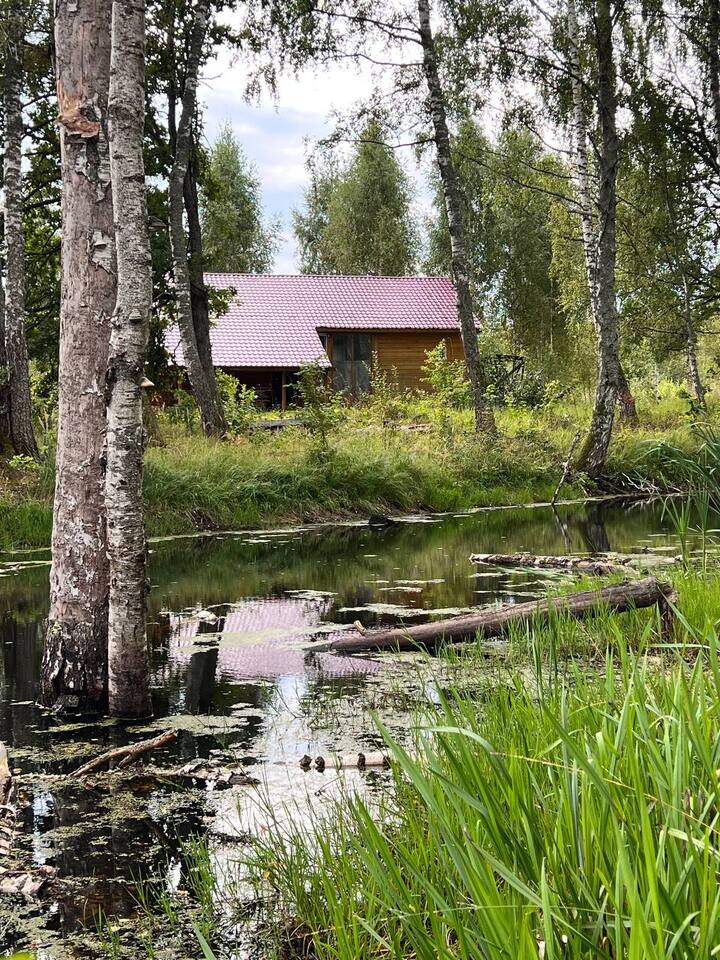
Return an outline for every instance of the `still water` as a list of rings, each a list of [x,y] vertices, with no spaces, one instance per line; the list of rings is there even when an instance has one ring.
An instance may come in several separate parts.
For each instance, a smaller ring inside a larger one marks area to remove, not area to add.
[[[364,625],[415,623],[481,605],[525,601],[544,592],[550,578],[535,570],[474,569],[467,559],[472,552],[559,554],[610,551],[670,556],[679,550],[672,523],[659,503],[605,501],[561,506],[481,511],[459,515],[408,518],[380,529],[362,525],[326,526],[167,539],[151,543],[149,619],[155,719],[139,724],[65,722],[35,707],[50,556],[43,551],[0,555],[0,740],[7,744],[20,791],[15,856],[23,866],[47,864],[58,868],[58,880],[39,902],[0,903],[0,951],[29,946],[46,958],[98,955],[91,942],[99,911],[124,917],[133,913],[135,880],[160,873],[170,887],[182,884],[182,843],[191,835],[206,834],[231,845],[262,825],[263,809],[332,792],[337,774],[298,773],[296,762],[300,755],[378,749],[371,713],[376,708],[397,735],[407,734],[413,699],[428,694],[411,676],[413,655],[397,658],[344,657],[312,652],[313,640],[331,638],[359,621]],[[224,790],[179,789],[140,777],[128,790],[89,789],[61,776],[109,747],[150,736],[167,729],[177,729],[178,740],[151,760],[168,768],[202,757],[251,772],[261,784]],[[365,777],[382,783],[382,773]]]

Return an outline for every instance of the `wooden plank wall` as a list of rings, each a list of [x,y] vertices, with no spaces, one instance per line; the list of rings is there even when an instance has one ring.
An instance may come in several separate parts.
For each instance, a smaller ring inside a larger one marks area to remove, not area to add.
[[[393,368],[397,369],[398,380],[401,386],[407,388],[422,388],[422,367],[426,361],[426,352],[437,346],[440,341],[445,340],[448,346],[448,357],[452,360],[463,360],[462,342],[459,333],[445,333],[422,331],[409,331],[377,333],[373,336],[373,349],[377,356],[381,368],[389,372]]]

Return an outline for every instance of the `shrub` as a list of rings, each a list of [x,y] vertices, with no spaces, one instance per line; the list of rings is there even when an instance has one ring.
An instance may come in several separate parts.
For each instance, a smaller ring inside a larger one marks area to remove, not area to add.
[[[422,369],[423,373],[422,381],[431,388],[441,405],[457,409],[468,407],[471,403],[470,388],[465,372],[464,362],[451,360],[447,356],[447,343],[443,340],[434,348],[428,351],[426,355],[427,359]]]
[[[226,420],[230,434],[236,434],[247,433],[257,415],[257,395],[255,390],[239,382],[233,375],[217,370],[216,377],[221,397],[223,402]]]
[[[326,371],[315,363],[301,366],[297,389],[300,404],[298,411],[301,421],[315,443],[324,453],[330,450],[330,438],[339,426],[343,416],[343,399],[327,381]]]

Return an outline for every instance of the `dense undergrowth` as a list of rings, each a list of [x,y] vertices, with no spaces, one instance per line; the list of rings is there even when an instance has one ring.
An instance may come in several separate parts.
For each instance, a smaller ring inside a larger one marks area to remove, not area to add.
[[[490,666],[476,647],[453,661],[458,681],[445,684],[438,700],[419,717],[415,748],[407,751],[387,736],[394,763],[394,789],[371,801],[351,794],[306,822],[279,813],[244,863],[256,885],[254,902],[264,904],[263,955],[269,958],[469,960],[579,958],[715,958],[720,937],[720,871],[718,821],[720,798],[720,668],[716,628],[720,612],[720,577],[706,572],[677,574],[680,615],[674,644],[660,644],[657,617],[646,612],[602,618],[583,624],[560,617],[546,628],[516,633],[511,639],[512,657],[500,668]]]
[[[442,510],[546,500],[552,495],[575,430],[589,419],[589,405],[560,400],[535,409],[502,407],[497,413],[499,436],[491,439],[473,436],[469,411],[451,409],[432,395],[410,397],[380,390],[373,398],[353,408],[332,407],[322,413],[320,426],[310,418],[306,428],[291,428],[276,434],[246,428],[227,441],[211,441],[199,435],[192,417],[182,420],[174,411],[159,417],[158,432],[147,449],[145,491],[148,533],[155,535],[349,517],[395,511]],[[638,484],[683,485],[683,461],[669,454],[673,450],[692,454],[703,442],[694,432],[685,401],[672,393],[660,401],[639,399],[640,427],[633,430],[620,426],[616,431],[607,471],[611,489],[623,489]],[[52,434],[44,436],[45,457],[38,465],[18,457],[0,471],[0,548],[47,546],[50,537],[53,481]],[[564,495],[582,495],[581,477]],[[708,421],[716,420],[713,408]]]

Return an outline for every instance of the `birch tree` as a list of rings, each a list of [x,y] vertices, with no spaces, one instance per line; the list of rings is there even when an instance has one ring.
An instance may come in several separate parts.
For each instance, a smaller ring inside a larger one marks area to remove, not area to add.
[[[23,52],[25,39],[24,20],[20,0],[10,0],[7,9],[3,87],[3,99],[5,130],[3,173],[5,202],[4,221],[5,256],[6,260],[5,279],[4,358],[7,374],[10,434],[13,447],[16,453],[37,458],[38,453],[33,426],[27,347],[25,335],[25,268],[22,169],[23,118],[22,113]]]
[[[614,19],[613,0],[596,0],[594,8],[594,36],[597,65],[597,107],[600,135],[597,157],[598,190],[597,195],[598,217],[597,240],[586,239],[595,252],[588,264],[588,275],[594,314],[597,345],[597,380],[593,412],[588,433],[579,456],[578,467],[592,477],[598,477],[604,470],[611,437],[620,384],[619,329],[616,299],[616,198],[618,154],[616,80],[612,32]],[[593,225],[583,215],[583,232]],[[574,2],[570,0],[569,7],[574,12]],[[575,124],[577,129],[578,118],[576,109]]]
[[[452,271],[457,294],[457,307],[466,368],[472,391],[476,431],[495,432],[494,415],[485,398],[486,385],[482,370],[473,307],[461,196],[452,156],[445,103],[439,75],[436,47],[430,21],[430,0],[418,0],[419,32],[423,55],[423,72],[427,87],[437,161],[445,205],[451,248]]]
[[[586,268],[592,320],[600,344],[601,323],[598,259],[601,237],[598,232],[595,211],[596,203],[592,186],[591,163],[589,155],[589,136],[584,104],[583,83],[577,15],[575,0],[568,0],[566,22],[569,46],[568,62],[572,97],[572,118],[571,125],[577,189],[580,211],[583,247]],[[621,418],[635,427],[638,422],[635,400],[621,364],[618,357],[618,396]]]
[[[108,695],[111,714],[135,717],[150,714],[149,668],[146,632],[146,546],[144,530],[142,494],[143,454],[142,378],[147,348],[152,291],[152,264],[148,225],[143,154],[145,14],[144,0],[114,0],[112,12],[112,43],[109,94],[110,169],[115,213],[115,237],[117,268],[117,300],[112,319],[107,376],[107,454],[106,495],[110,584],[108,630]]]
[[[111,313],[115,307],[116,287],[112,200],[107,129],[107,105],[109,84],[111,0],[57,0],[55,15],[56,74],[63,190],[58,434],[50,584],[50,605],[42,671],[42,700],[51,707],[104,710],[107,700],[107,638],[108,571],[104,490],[105,386]]]
[[[169,179],[169,205],[170,233],[175,289],[177,320],[187,375],[198,406],[204,431],[209,434],[222,435],[226,430],[223,408],[214,373],[203,365],[193,318],[190,269],[184,223],[185,183],[191,158],[192,144],[192,124],[195,112],[199,69],[210,15],[208,0],[198,0],[194,13],[193,27],[191,31],[180,117],[175,136],[175,155]]]
[[[5,294],[2,280],[3,268],[3,263],[0,258],[0,455],[8,447],[11,442],[9,414],[9,378],[5,345]]]

